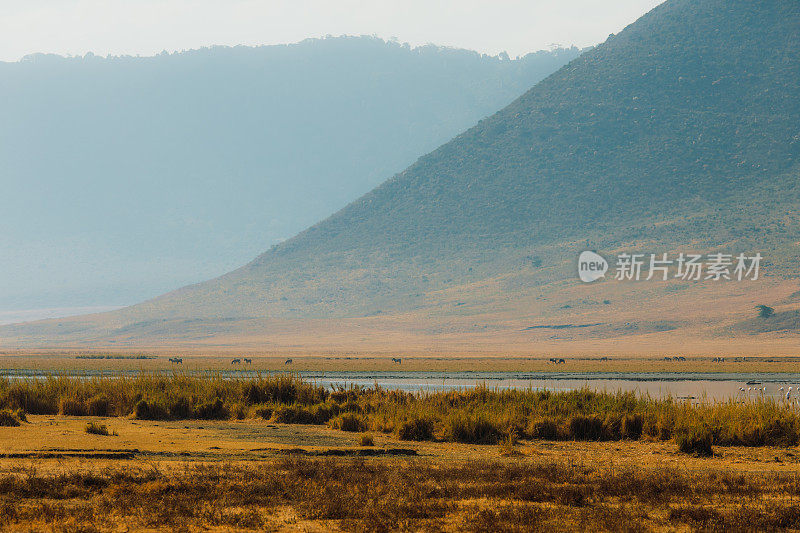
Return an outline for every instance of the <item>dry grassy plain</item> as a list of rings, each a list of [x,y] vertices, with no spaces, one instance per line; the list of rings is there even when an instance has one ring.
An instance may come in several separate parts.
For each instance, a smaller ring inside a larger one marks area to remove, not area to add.
[[[217,352],[211,355],[159,350],[145,351],[56,350],[47,352],[39,351],[14,351],[0,352],[0,370],[33,370],[43,372],[63,372],[79,374],[86,372],[195,371],[312,372],[362,371],[367,372],[397,371],[410,372],[616,372],[706,372],[742,373],[800,373],[800,347],[793,352],[787,348],[786,352],[775,355],[757,353],[748,355],[726,356],[724,362],[715,362],[716,355],[687,355],[685,361],[665,360],[663,356],[641,356],[633,354],[609,356],[579,354],[563,355],[566,363],[555,366],[549,359],[555,356],[562,357],[560,352],[546,352],[525,356],[492,355],[482,356],[447,353],[427,355],[411,354],[401,350],[386,353],[352,352],[301,353],[255,354],[242,350],[221,355]],[[232,358],[250,358],[252,363],[231,364]],[[179,356],[183,361],[180,366],[168,360]],[[393,363],[392,357],[402,357],[402,364]],[[676,355],[688,352],[675,350],[672,354]]]
[[[116,430],[117,437],[85,434],[86,417],[37,415],[18,427],[0,428],[0,524],[5,530],[106,531],[198,530],[355,531],[406,530],[442,531],[615,530],[768,530],[800,528],[800,452],[795,448],[760,448],[717,447],[715,457],[701,458],[683,454],[670,442],[623,441],[610,443],[525,441],[514,447],[400,441],[390,435],[374,435],[375,446],[360,446],[358,435],[317,426],[276,424],[261,420],[225,421],[144,421],[125,418],[91,418]]]
[[[476,285],[460,286],[427,294],[426,306],[411,312],[383,312],[374,316],[306,319],[278,318],[235,318],[167,316],[152,321],[144,304],[116,314],[112,313],[50,320],[28,326],[24,324],[0,327],[0,351],[49,349],[64,350],[101,350],[115,352],[150,352],[192,355],[315,356],[344,356],[489,357],[500,356],[541,357],[657,357],[681,355],[703,357],[763,357],[800,356],[800,286],[796,279],[766,278],[754,283],[630,282],[603,282],[586,285],[575,279],[549,282],[543,286],[519,279],[498,278]],[[770,320],[758,320],[756,306],[762,304],[773,306],[776,314]]]

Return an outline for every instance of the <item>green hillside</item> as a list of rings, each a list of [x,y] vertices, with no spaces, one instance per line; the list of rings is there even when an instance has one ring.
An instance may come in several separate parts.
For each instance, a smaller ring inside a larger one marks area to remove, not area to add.
[[[690,245],[696,250],[762,251],[769,275],[796,276],[800,227],[800,6],[795,0],[670,0],[597,48],[586,53],[539,84],[509,106],[450,141],[333,216],[273,248],[236,272],[103,317],[104,323],[134,333],[168,319],[234,319],[244,317],[349,317],[420,310],[431,304],[439,290],[462,286],[464,299],[476,309],[487,310],[534,288],[572,277],[576,253],[587,248],[608,251],[631,247],[665,253]],[[476,296],[470,289],[487,279],[503,279],[495,293]],[[78,335],[82,326],[75,323],[63,326]]]

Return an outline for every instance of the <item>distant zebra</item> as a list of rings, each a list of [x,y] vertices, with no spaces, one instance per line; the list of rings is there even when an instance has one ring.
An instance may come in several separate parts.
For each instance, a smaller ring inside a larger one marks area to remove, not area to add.
[[[252,359],[248,358],[244,358],[244,363],[248,364],[252,364]]]
[[[393,363],[402,364],[402,359],[400,358],[392,358],[391,360]]]
[[[182,358],[169,358],[169,361],[172,363],[178,364],[182,364]]]
[[[292,359],[287,359],[284,364],[287,365],[291,364],[293,363]]]
[[[235,360],[234,358],[231,362],[232,365],[236,364],[240,364],[241,363],[241,359],[237,358]]]

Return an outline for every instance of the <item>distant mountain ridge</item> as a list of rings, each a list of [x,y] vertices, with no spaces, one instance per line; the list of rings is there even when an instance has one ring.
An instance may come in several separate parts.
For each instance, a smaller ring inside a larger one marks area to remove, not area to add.
[[[578,55],[579,49],[544,51],[511,61],[463,50],[429,46],[417,48],[369,37],[313,39],[290,45],[255,47],[221,47],[149,57],[69,58],[37,54],[17,63],[0,63],[0,170],[4,188],[0,203],[0,310],[85,306],[132,303],[180,285],[218,275],[248,261],[259,252],[332,213],[482,117],[506,105],[533,84]]]
[[[766,256],[766,277],[775,280],[796,277],[800,250],[800,64],[800,4],[787,0],[669,0],[600,46],[586,52],[497,113],[451,140],[342,210],[231,273],[95,319],[9,330],[10,334],[73,338],[174,339],[200,339],[200,332],[253,335],[253,320],[348,320],[361,317],[416,317],[415,330],[438,334],[487,328],[520,332],[520,315],[534,323],[566,316],[587,318],[582,323],[603,325],[586,335],[632,335],[675,330],[751,313],[754,298],[779,298],[787,289],[770,285],[663,284],[616,288],[604,283],[583,288],[574,273],[576,255],[585,248],[609,252],[636,248],[654,252],[697,251],[760,251]],[[709,319],[672,305],[692,306],[692,299],[722,306]],[[626,301],[608,312],[618,297]]]

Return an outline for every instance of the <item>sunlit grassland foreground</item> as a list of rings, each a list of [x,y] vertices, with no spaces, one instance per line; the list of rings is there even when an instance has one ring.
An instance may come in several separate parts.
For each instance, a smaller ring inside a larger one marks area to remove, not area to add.
[[[30,469],[0,476],[0,525],[11,528],[57,526],[56,529],[80,531],[159,528],[192,530],[205,528],[382,531],[397,529],[466,531],[587,530],[638,530],[654,528],[701,528],[738,530],[770,530],[800,527],[799,486],[796,476],[705,472],[658,468],[621,469],[518,462],[471,462],[435,463],[422,460],[389,462],[342,459],[286,459],[249,465],[201,464],[170,471],[152,467],[42,474]]]

